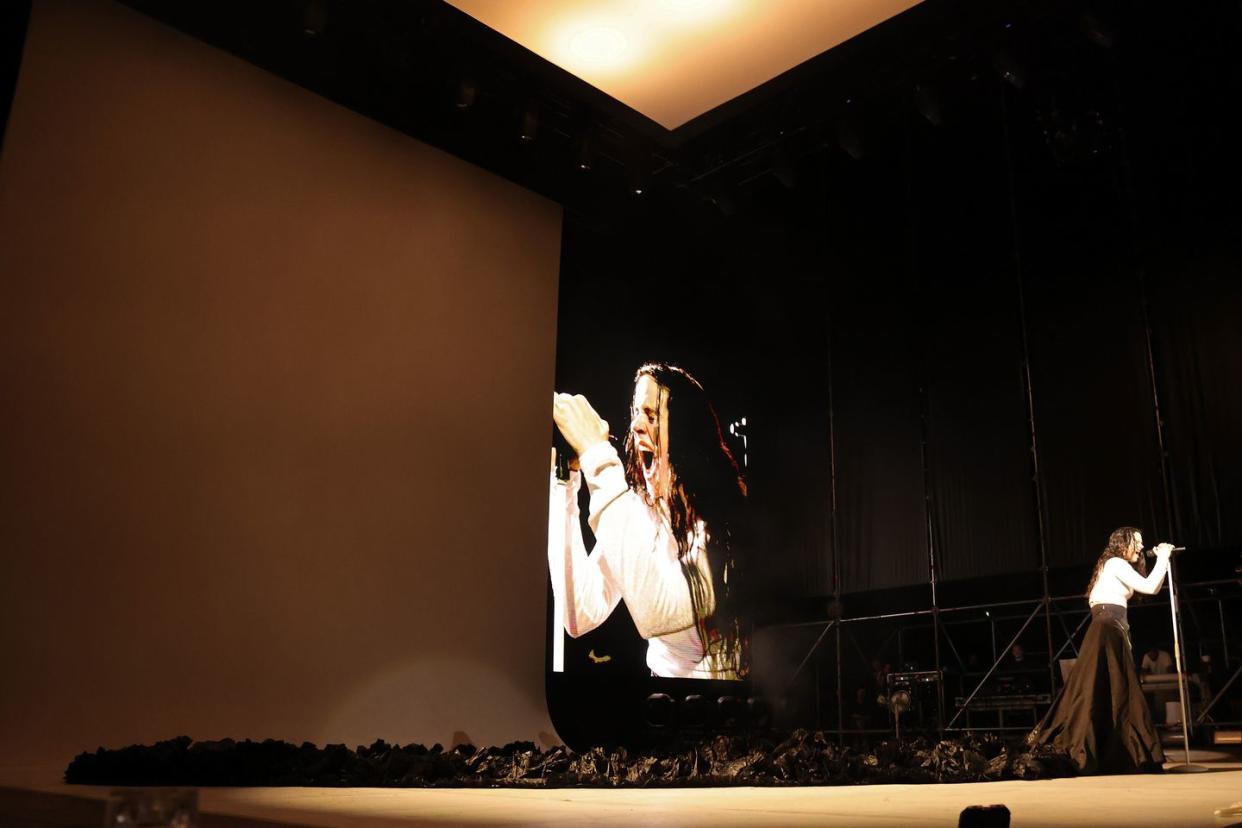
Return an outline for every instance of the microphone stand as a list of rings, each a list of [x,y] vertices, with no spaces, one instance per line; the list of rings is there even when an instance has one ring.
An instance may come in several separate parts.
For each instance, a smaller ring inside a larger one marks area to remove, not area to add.
[[[1192,764],[1190,760],[1189,742],[1190,736],[1190,723],[1187,707],[1187,694],[1184,662],[1181,646],[1181,637],[1179,623],[1179,607],[1176,593],[1173,560],[1170,554],[1167,575],[1172,624],[1175,665],[1178,677],[1179,699],[1185,763],[1168,767],[1167,772],[1190,773],[1205,772],[1209,770],[1206,766]]]

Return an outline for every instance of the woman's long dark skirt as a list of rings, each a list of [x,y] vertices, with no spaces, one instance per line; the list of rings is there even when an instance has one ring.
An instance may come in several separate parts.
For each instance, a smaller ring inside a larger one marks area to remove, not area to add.
[[[1064,749],[1083,774],[1149,772],[1161,770],[1164,753],[1153,725],[1151,714],[1141,688],[1132,654],[1125,607],[1107,604],[1092,607],[1092,619],[1075,665],[1066,683],[1042,721],[1027,738],[1028,744],[1051,746]]]

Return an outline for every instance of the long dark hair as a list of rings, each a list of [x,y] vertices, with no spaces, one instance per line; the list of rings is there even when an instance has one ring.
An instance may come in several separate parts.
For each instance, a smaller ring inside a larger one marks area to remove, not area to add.
[[[741,613],[742,552],[747,544],[738,536],[746,488],[736,462],[724,438],[715,410],[700,383],[684,369],[664,363],[647,363],[635,373],[635,384],[644,376],[654,379],[667,406],[670,434],[656,434],[658,443],[667,448],[671,479],[667,505],[681,569],[689,587],[696,628],[706,656],[712,653],[713,638],[721,642],[715,650],[735,665],[740,677],[747,669]],[[643,461],[631,431],[627,431],[625,473],[629,486],[649,500],[643,477]],[[690,554],[699,520],[707,526],[707,551],[711,580],[710,589]],[[708,614],[708,599],[714,592],[716,612]]]
[[[1139,529],[1132,527],[1120,527],[1110,534],[1107,546],[1100,555],[1097,561],[1089,584],[1085,593],[1089,596],[1096,583],[1105,564],[1110,558],[1119,557],[1124,560],[1132,545],[1135,535],[1141,533]],[[1140,553],[1137,564],[1133,565],[1142,576],[1147,576],[1145,557]]]

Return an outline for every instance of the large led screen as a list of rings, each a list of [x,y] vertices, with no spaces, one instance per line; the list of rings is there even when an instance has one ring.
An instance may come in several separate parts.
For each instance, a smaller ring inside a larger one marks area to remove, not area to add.
[[[569,676],[741,680],[750,674],[751,609],[763,570],[757,524],[771,469],[755,474],[754,415],[765,408],[760,369],[776,341],[756,348],[754,274],[739,263],[692,262],[693,239],[680,246],[666,236],[628,245],[569,226],[561,278],[555,391],[551,402],[547,568],[551,587],[549,670]]]

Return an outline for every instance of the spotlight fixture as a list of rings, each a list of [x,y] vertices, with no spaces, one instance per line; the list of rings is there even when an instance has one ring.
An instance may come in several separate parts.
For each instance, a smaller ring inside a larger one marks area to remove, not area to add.
[[[458,84],[454,100],[454,108],[461,112],[470,109],[476,101],[478,89],[476,84],[473,79],[467,77],[463,77]]]
[[[521,120],[519,132],[520,139],[525,142],[533,142],[537,137],[540,123],[538,106],[533,102],[529,102],[524,108],[521,115]]]
[[[626,166],[629,190],[631,195],[636,197],[644,195],[650,188],[650,173],[652,166],[652,157],[650,153],[641,149],[632,149],[628,154]]]
[[[592,168],[594,164],[596,156],[596,150],[594,138],[588,131],[579,138],[575,162],[576,169],[580,172],[589,172]]]
[[[1027,73],[1020,63],[1008,51],[998,51],[993,57],[993,67],[1001,78],[1015,88],[1020,90],[1025,87],[1027,80]]]
[[[328,17],[327,0],[307,0],[303,8],[301,19],[301,26],[302,34],[307,37],[316,37],[322,34],[327,26]]]
[[[639,168],[631,168],[629,176],[630,177],[629,186],[631,195],[636,196],[642,196],[648,191],[649,187],[648,181],[649,177],[645,169]]]
[[[729,424],[729,434],[741,441],[741,457],[743,468],[747,467],[748,463],[748,448],[747,421],[744,416],[738,420]]]

